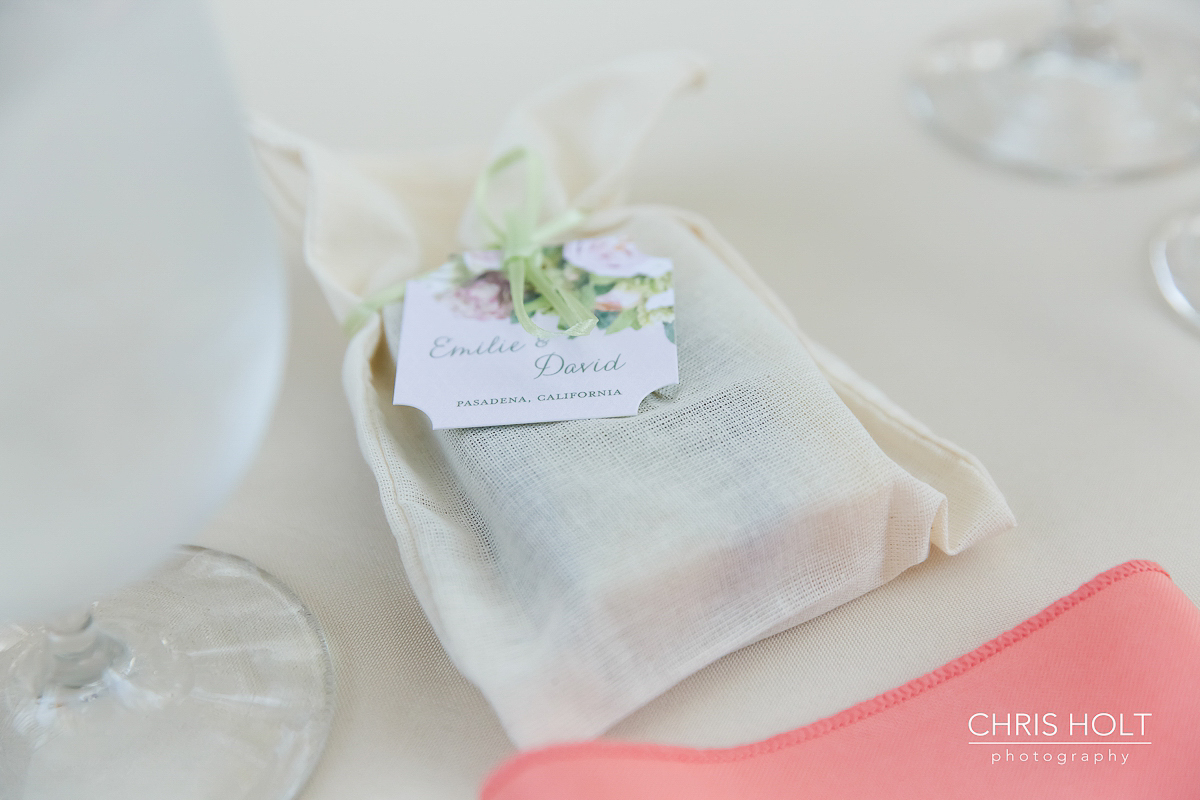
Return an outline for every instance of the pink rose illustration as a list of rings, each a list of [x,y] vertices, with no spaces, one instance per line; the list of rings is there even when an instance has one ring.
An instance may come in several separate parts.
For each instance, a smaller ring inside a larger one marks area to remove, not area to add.
[[[508,319],[513,311],[511,292],[508,278],[502,273],[494,270],[485,272],[477,278],[443,296],[444,300],[455,313],[466,318],[483,321],[491,320]]]
[[[594,274],[607,277],[622,278],[644,275],[652,277],[659,277],[672,269],[668,259],[651,257],[641,252],[632,242],[614,235],[570,241],[564,245],[563,254],[566,261]]]
[[[636,307],[641,299],[641,293],[628,289],[615,288],[604,294],[595,298],[595,309],[601,311],[619,311]]]
[[[463,261],[472,274],[479,274],[494,270],[501,270],[503,266],[503,253],[498,250],[483,250],[481,251],[467,251],[462,254]]]

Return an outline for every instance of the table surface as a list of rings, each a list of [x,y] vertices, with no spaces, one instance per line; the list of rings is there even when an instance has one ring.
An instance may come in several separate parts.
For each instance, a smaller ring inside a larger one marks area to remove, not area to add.
[[[973,452],[987,465],[1019,518],[1019,527],[952,558],[938,555],[857,601],[714,663],[622,722],[609,735],[625,739],[717,746],[749,742],[819,719],[937,667],[1015,625],[1096,574],[1130,558],[1158,560],[1195,601],[1200,596],[1200,337],[1173,317],[1155,290],[1145,257],[1152,234],[1168,215],[1200,202],[1200,169],[1135,183],[1083,189],[1023,178],[977,164],[934,141],[905,113],[902,74],[919,44],[946,26],[969,21],[996,4],[945,0],[670,2],[615,0],[396,3],[389,0],[215,0],[213,8],[249,109],[334,148],[383,152],[458,144],[486,144],[513,103],[563,73],[643,50],[686,47],[712,59],[709,86],[669,108],[635,167],[634,198],[688,207],[709,217],[781,295],[807,331],[930,427]],[[335,661],[339,710],[326,754],[302,799],[470,798],[488,771],[514,751],[480,694],[453,669],[408,587],[340,387],[340,360],[347,342],[292,252],[292,339],[286,383],[271,430],[250,475],[199,542],[245,556],[289,583],[321,620]],[[1181,0],[1126,4],[1129,10],[1176,16],[1182,25],[1200,29],[1200,7]]]

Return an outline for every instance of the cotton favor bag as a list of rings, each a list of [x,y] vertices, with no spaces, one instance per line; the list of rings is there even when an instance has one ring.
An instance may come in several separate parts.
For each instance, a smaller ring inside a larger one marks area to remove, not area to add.
[[[950,555],[1012,524],[1011,512],[986,472],[972,456],[931,434],[830,355],[804,339],[785,309],[706,222],[683,210],[621,204],[626,166],[666,99],[703,78],[701,65],[688,55],[654,55],[627,60],[561,83],[517,109],[501,133],[492,155],[523,145],[546,160],[549,214],[574,207],[590,213],[571,238],[617,234],[674,263],[680,382],[647,395],[635,417],[433,431],[422,412],[391,403],[399,305],[370,316],[348,345],[343,379],[364,454],[372,469],[412,587],[454,664],[485,693],[514,742],[523,747],[595,736],[678,681],[733,650],[795,625],[875,588],[926,557],[931,542]],[[448,254],[486,244],[470,204],[471,187],[488,160],[465,153],[375,160],[340,156],[263,123],[255,130],[281,216],[302,239],[303,254],[341,320],[368,296],[439,265]]]

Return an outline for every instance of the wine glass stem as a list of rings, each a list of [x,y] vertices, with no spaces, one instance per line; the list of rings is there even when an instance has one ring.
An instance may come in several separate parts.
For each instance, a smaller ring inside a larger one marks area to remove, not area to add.
[[[49,684],[70,689],[77,689],[99,683],[107,670],[126,652],[124,645],[97,629],[90,608],[82,611],[60,617],[47,624],[45,630],[48,651],[51,658]]]

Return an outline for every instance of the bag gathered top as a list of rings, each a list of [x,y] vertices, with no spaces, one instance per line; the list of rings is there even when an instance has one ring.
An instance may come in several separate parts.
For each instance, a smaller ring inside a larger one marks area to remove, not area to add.
[[[701,63],[687,54],[658,54],[628,59],[564,81],[515,109],[489,156],[445,151],[388,158],[339,155],[264,122],[254,132],[281,218],[294,234],[338,318],[359,325],[345,356],[343,378],[363,453],[372,470],[412,588],[451,659],[488,699],[513,741],[522,747],[593,737],[684,678],[733,650],[796,625],[863,594],[925,559],[931,544],[951,555],[1014,523],[1003,497],[977,459],[922,426],[826,351],[806,339],[784,307],[706,221],[678,208],[625,204],[623,191],[633,153],[668,98],[703,79]],[[635,416],[435,430],[422,411],[392,404],[402,308],[398,302],[362,314],[364,302],[444,263],[449,254],[485,249],[495,242],[471,194],[485,168],[516,147],[536,155],[545,166],[541,199],[545,218],[568,220],[556,240],[625,241],[674,265],[674,327],[679,381],[644,396]]]

